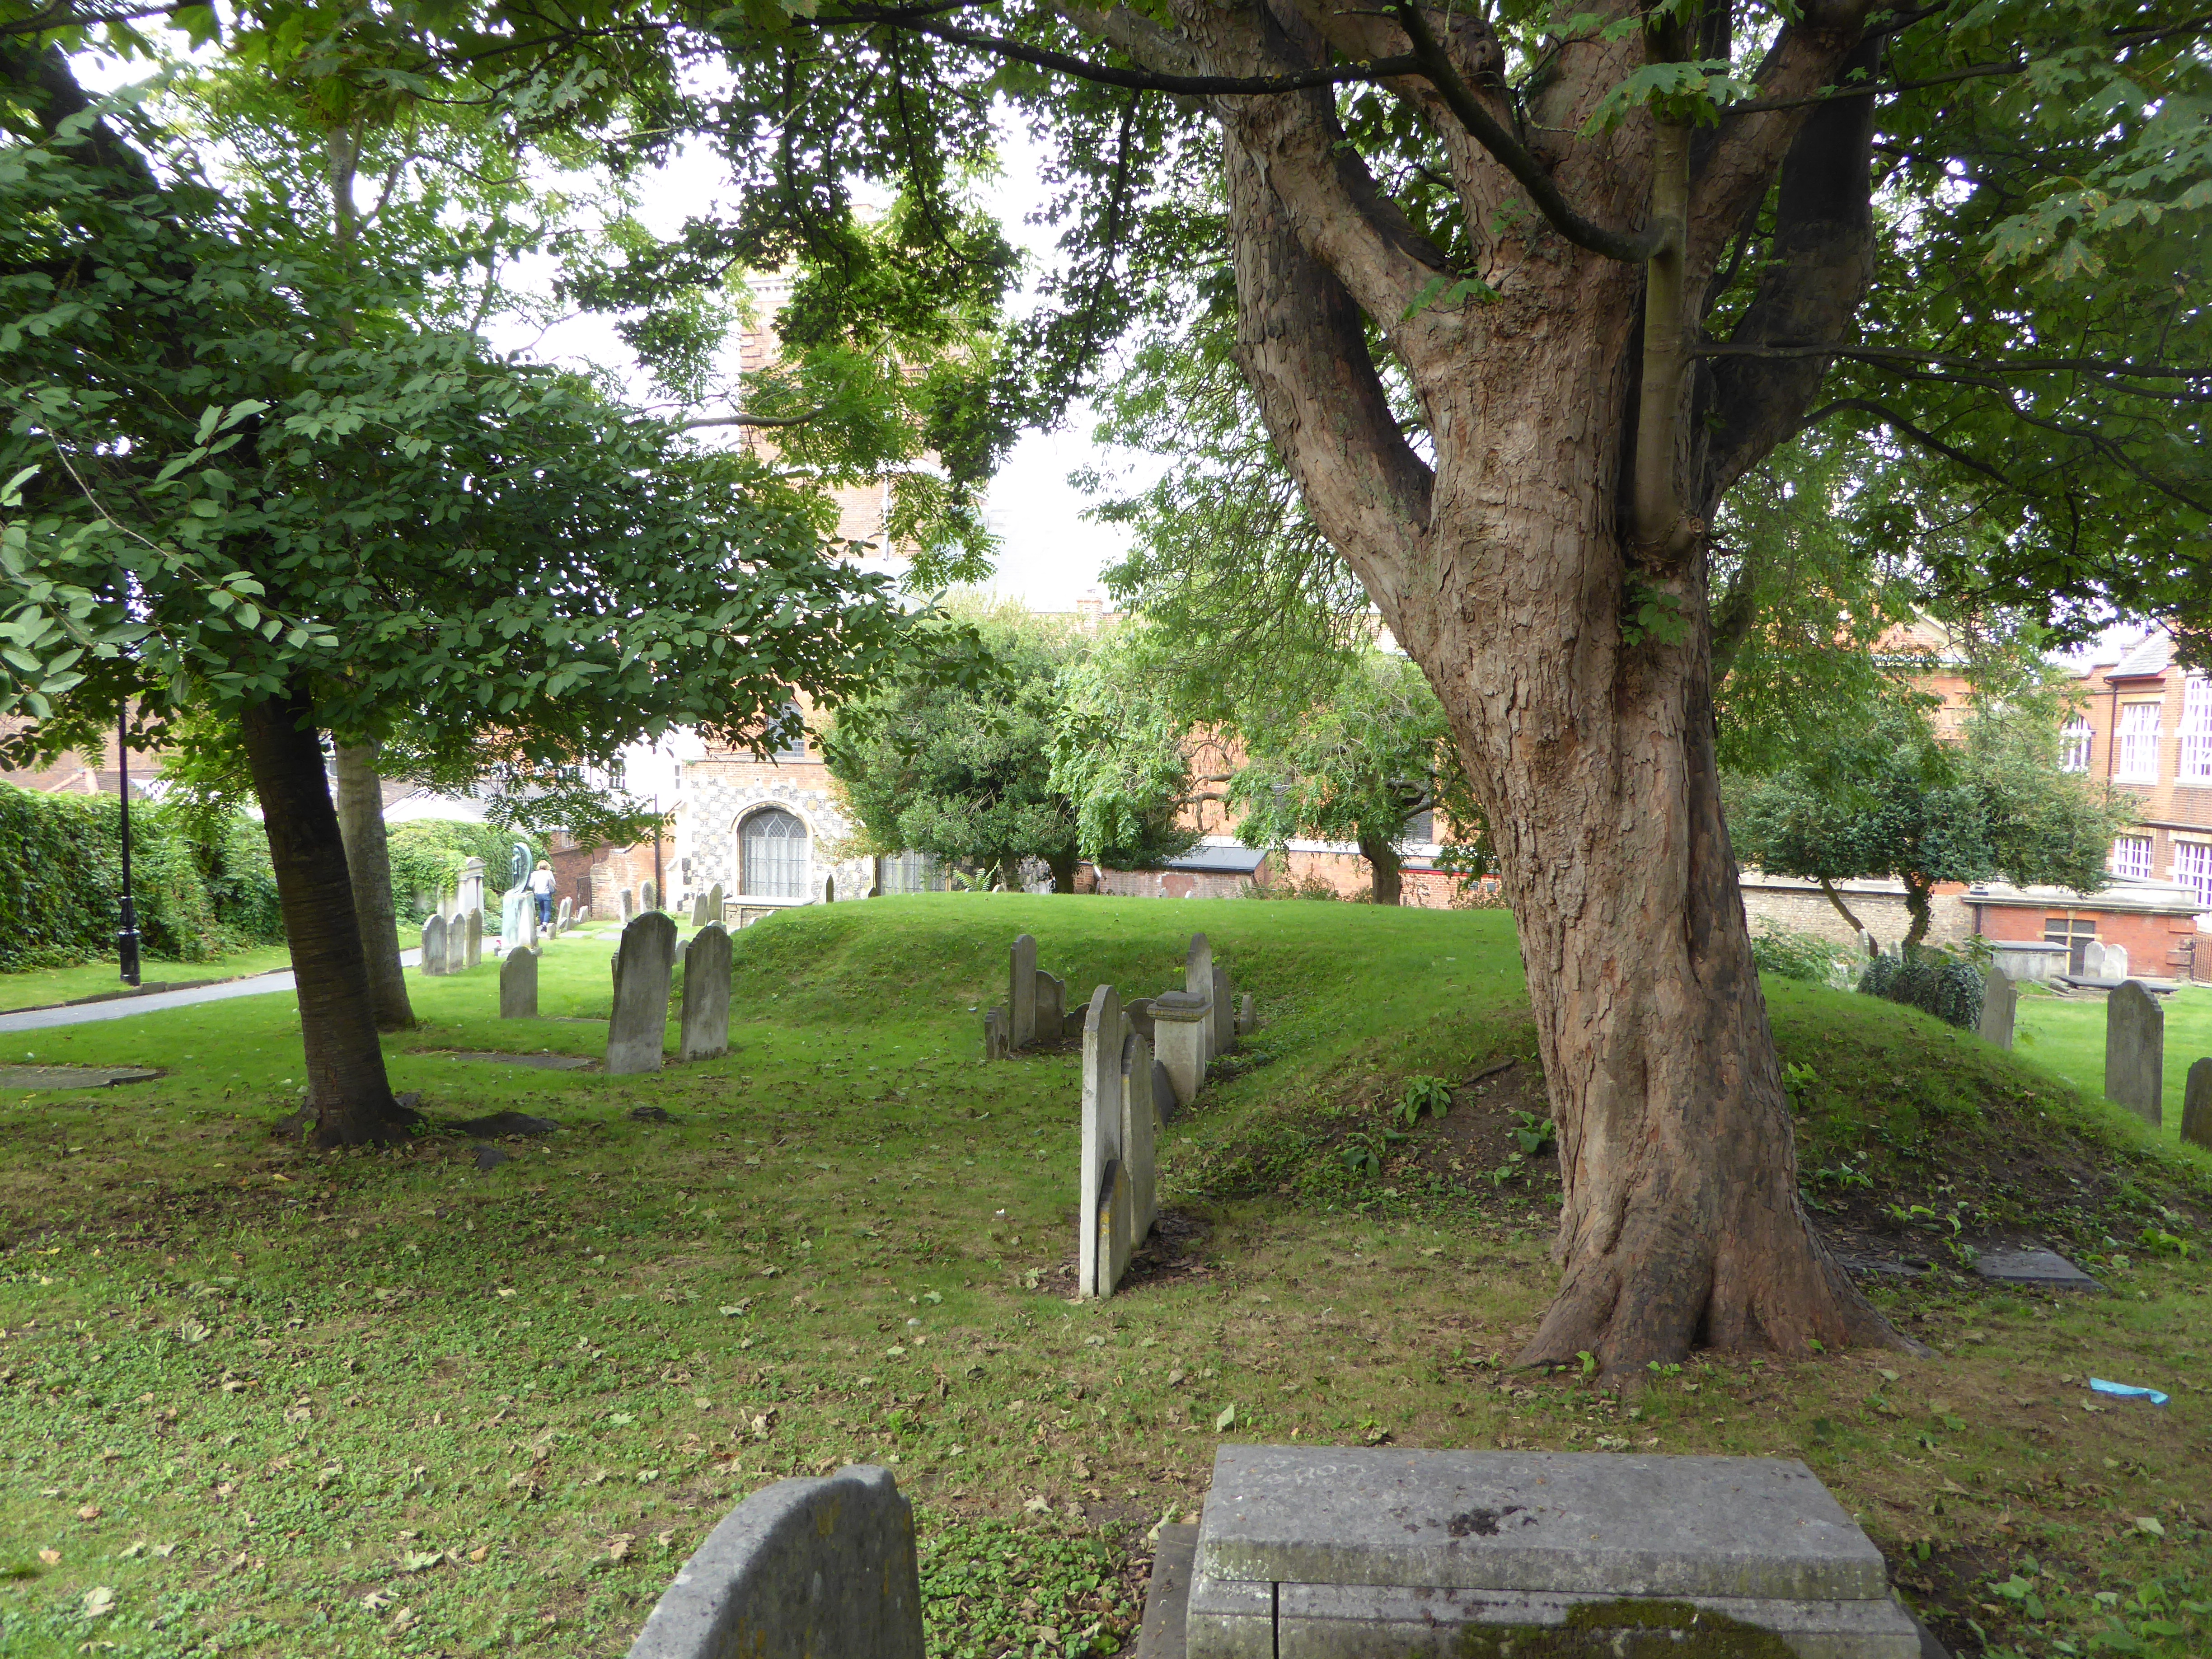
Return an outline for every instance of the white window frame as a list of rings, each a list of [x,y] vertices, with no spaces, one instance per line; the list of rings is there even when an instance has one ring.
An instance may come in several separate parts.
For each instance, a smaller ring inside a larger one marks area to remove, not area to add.
[[[2177,779],[2179,783],[2212,787],[2212,678],[2193,674],[2185,680],[2179,735]]]
[[[2109,867],[2115,875],[2146,878],[2150,876],[2155,841],[2152,836],[2122,835],[2115,839],[2109,860]]]
[[[2121,704],[2116,728],[2114,781],[2154,784],[2157,781],[2162,701],[2144,700]]]
[[[2061,729],[2060,769],[2069,773],[2086,773],[2090,770],[2094,757],[2094,727],[2085,714],[2075,712]]]
[[[2194,892],[2202,912],[2212,912],[2212,842],[2177,838],[2173,843],[2173,880]]]
[[[742,899],[801,900],[807,896],[811,866],[811,831],[805,818],[787,805],[769,801],[747,811],[734,825],[739,891],[737,896]],[[798,824],[801,834],[796,839],[797,856],[787,890],[764,890],[755,886],[756,865],[746,848],[747,833],[751,824],[773,814],[787,817]]]

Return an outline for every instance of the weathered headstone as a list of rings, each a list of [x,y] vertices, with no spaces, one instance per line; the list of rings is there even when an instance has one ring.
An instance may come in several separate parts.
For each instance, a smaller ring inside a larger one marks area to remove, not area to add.
[[[675,947],[672,961],[673,966],[681,967],[685,960],[689,944],[688,940],[679,939]]]
[[[501,933],[503,949],[511,951],[517,947],[520,933],[520,915],[525,906],[534,908],[534,896],[525,887],[508,890],[502,896],[502,918]]]
[[[500,1018],[534,1018],[538,1017],[538,953],[532,950],[517,949],[507,951],[500,968]]]
[[[1063,980],[1039,970],[1035,976],[1036,986],[1035,1040],[1037,1043],[1056,1045],[1063,1042],[1066,1033],[1066,988]]]
[[[2202,1058],[2192,1063],[2186,1075],[2180,1137],[2185,1141],[2212,1150],[2212,1058]]]
[[[457,911],[447,919],[446,943],[447,973],[459,974],[468,967],[466,917]]]
[[[681,1010],[679,1054],[684,1060],[713,1059],[727,1053],[729,1045],[732,954],[729,934],[719,921],[706,924],[690,941],[684,957],[684,982]]]
[[[1152,1000],[1148,998],[1133,998],[1125,1001],[1123,1006],[1124,1016],[1137,1032],[1144,1036],[1149,1045],[1155,1042],[1152,1013]]]
[[[2104,950],[2101,977],[2116,981],[2125,981],[2131,975],[2128,952],[2124,945],[2115,943],[2106,945]]]
[[[725,891],[720,883],[717,882],[708,891],[708,921],[725,921]]]
[[[1248,992],[1241,994],[1236,1028],[1240,1037],[1249,1035],[1256,1029],[1256,1015],[1254,994]]]
[[[1028,1048],[1035,1042],[1036,1029],[1036,945],[1033,937],[1025,933],[1018,937],[1010,950],[1007,1008],[1011,1022],[1009,1037],[1011,1047],[1018,1051]]]
[[[1082,1087],[1078,1296],[1085,1297],[1110,1297],[1128,1261],[1132,1223],[1129,1175],[1121,1154],[1121,1056],[1125,1027],[1116,993],[1110,985],[1096,988],[1086,1017],[1082,1045]]]
[[[433,915],[423,922],[421,932],[420,969],[425,975],[444,975],[448,970],[447,925],[442,915]]]
[[[2139,981],[2130,980],[2112,989],[2107,997],[2104,1094],[2156,1128],[2162,1122],[2163,1011]]]
[[[986,1061],[1009,1059],[1011,1051],[1008,1042],[1008,1021],[1006,1009],[995,1006],[986,1011],[984,1018],[983,1058]]]
[[[1918,1659],[1923,1649],[1913,1618],[1892,1595],[1881,1553],[1802,1462],[1775,1458],[1231,1445],[1220,1447],[1200,1531],[1185,1628],[1188,1659],[1255,1656],[1393,1656],[1510,1653],[1818,1655],[1826,1659]],[[1662,1608],[1682,1622],[1653,1627]]]
[[[1124,1041],[1121,1060],[1121,1156],[1127,1169],[1131,1212],[1130,1237],[1132,1249],[1148,1236],[1157,1218],[1155,1136],[1159,1124],[1152,1096],[1153,1062],[1150,1042],[1132,1030]]]
[[[486,866],[481,857],[472,856],[465,862],[459,875],[457,896],[459,908],[463,912],[479,911],[484,907]]]
[[[825,875],[823,881],[820,896],[820,902],[824,904],[830,904],[836,902],[836,889],[834,874]]]
[[[605,1070],[610,1074],[629,1074],[661,1069],[676,933],[674,921],[659,911],[646,911],[625,926],[615,963],[615,983]]]
[[[471,969],[480,964],[482,960],[483,930],[483,914],[480,907],[467,911],[465,926],[464,966]]]
[[[1207,1032],[1211,1017],[1210,1000],[1185,992],[1170,992],[1151,1000],[1158,1059],[1169,1073],[1174,1100],[1178,1107],[1188,1106],[1203,1082],[1206,1062]]]
[[[691,908],[691,923],[696,927],[704,926],[711,917],[706,893],[702,891],[695,895]]]
[[[2083,946],[2081,977],[2092,980],[2100,980],[2106,976],[2105,971],[2106,947],[2102,942],[2093,939]]]
[[[1214,1041],[1212,1004],[1215,991],[1213,962],[1211,944],[1205,933],[1194,934],[1187,953],[1184,991],[1200,999],[1207,1004],[1207,1018],[1201,1034],[1204,1043],[1203,1060],[1209,1064],[1218,1051]]]
[[[1212,969],[1211,1038],[1216,1055],[1230,1053],[1235,1049],[1234,995],[1227,969],[1217,964]]]
[[[677,1574],[628,1653],[632,1659],[925,1659],[925,1635],[912,1510],[886,1469],[853,1464],[826,1478],[783,1480],[757,1492],[727,1516]]]
[[[572,898],[565,896],[560,900],[556,915],[554,931],[556,936],[572,925],[574,915]]]
[[[640,891],[640,910],[653,910],[659,908],[659,895],[657,883],[652,878],[647,878],[641,883]]]
[[[618,920],[625,925],[638,914],[635,891],[629,888],[623,888],[618,893]]]
[[[1170,1074],[1155,1051],[1152,1065],[1152,1097],[1156,1114],[1162,1126],[1172,1121],[1179,1112],[1180,1103],[1176,1098]]]
[[[1978,1276],[1992,1283],[2056,1290],[2089,1291],[2102,1290],[2102,1285],[2063,1256],[2046,1249],[1986,1250],[1978,1254],[1973,1265]]]
[[[519,939],[508,942],[512,945],[519,944],[521,948],[535,949],[538,942],[539,935],[538,908],[534,895],[529,895],[520,916]]]
[[[1978,1028],[1980,1036],[1986,1041],[2004,1049],[2013,1048],[2018,993],[2014,981],[2000,968],[1992,966],[1986,975],[1984,998]]]

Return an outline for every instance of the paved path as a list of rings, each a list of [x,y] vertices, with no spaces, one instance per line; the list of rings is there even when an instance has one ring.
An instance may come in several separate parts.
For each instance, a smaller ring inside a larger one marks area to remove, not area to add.
[[[203,987],[80,1005],[27,1011],[0,1015],[0,1033],[70,1025],[112,1019],[211,1002],[295,990],[294,972],[286,969]],[[402,952],[403,966],[417,966],[421,952],[417,949]]]

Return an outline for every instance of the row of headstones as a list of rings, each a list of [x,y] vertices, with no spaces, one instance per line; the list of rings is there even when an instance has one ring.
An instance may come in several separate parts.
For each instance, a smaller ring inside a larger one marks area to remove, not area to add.
[[[1157,1145],[1164,1124],[1194,1097],[1209,1064],[1234,1048],[1239,1032],[1252,1025],[1251,997],[1243,997],[1241,1019],[1230,1011],[1237,1005],[1226,970],[1215,963],[1206,935],[1194,935],[1186,958],[1185,989],[1123,1004],[1112,986],[1097,987],[1085,1014],[1082,1045],[1082,1104],[1079,1182],[1078,1295],[1085,1297],[1111,1297],[1126,1272],[1131,1257],[1157,1221]]]
[[[2103,952],[2094,963],[2085,956],[2085,978],[2118,970],[2124,978],[2107,994],[2104,1093],[2155,1128],[2163,1123],[2164,1009],[2139,980],[2125,978],[2127,959],[2124,947],[2093,945],[2088,949]],[[2013,1048],[2019,993],[2011,977],[1995,967],[1988,974],[1978,1031],[1985,1040],[2005,1048]],[[2182,1139],[2212,1149],[2212,1057],[2194,1061],[2187,1073],[2181,1127]]]
[[[1037,945],[1032,935],[1020,934],[1010,950],[1007,1003],[986,1012],[984,1025],[984,1059],[1001,1059],[1040,1045],[1057,1046],[1066,1036],[1066,1012],[1065,981],[1037,969]]]
[[[482,959],[485,918],[480,907],[461,912],[442,911],[425,920],[421,930],[421,969],[425,975],[438,975],[456,973],[478,966]],[[501,943],[507,951],[536,947],[539,926],[535,896],[526,889],[518,889],[507,894],[503,902]],[[571,900],[562,899],[549,933],[556,936],[572,926]]]

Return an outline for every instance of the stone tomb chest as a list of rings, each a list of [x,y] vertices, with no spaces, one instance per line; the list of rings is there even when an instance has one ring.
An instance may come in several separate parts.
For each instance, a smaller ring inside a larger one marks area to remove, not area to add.
[[[1917,1659],[1922,1650],[1917,1623],[1891,1595],[1880,1553],[1803,1463],[1781,1459],[1236,1446],[1221,1448],[1202,1517],[1187,1616],[1188,1659],[1393,1659],[1412,1655],[1490,1659]]]

